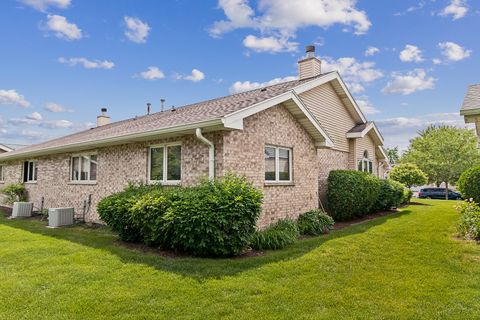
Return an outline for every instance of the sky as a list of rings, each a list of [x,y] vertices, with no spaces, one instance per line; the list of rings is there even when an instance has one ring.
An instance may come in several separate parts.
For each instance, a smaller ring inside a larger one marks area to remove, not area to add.
[[[431,124],[443,123],[463,127],[464,123],[458,112],[469,84],[480,82],[480,0],[290,0],[217,0],[138,1],[114,0],[4,0],[0,2],[0,144],[32,144],[93,127],[101,107],[107,107],[109,116],[115,121],[145,114],[147,102],[151,103],[153,111],[160,111],[160,99],[165,99],[166,108],[176,107],[295,78],[297,74],[297,61],[305,56],[304,47],[313,43],[316,47],[316,54],[322,61],[322,71],[338,70],[368,119],[376,122],[384,136],[386,147],[398,146],[403,151],[417,131]]]

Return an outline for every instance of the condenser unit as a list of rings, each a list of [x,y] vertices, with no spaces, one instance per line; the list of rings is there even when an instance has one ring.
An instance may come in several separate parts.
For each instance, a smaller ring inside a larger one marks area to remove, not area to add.
[[[74,208],[51,208],[49,209],[48,218],[48,226],[53,228],[63,226],[72,225],[74,222]]]
[[[31,202],[14,202],[14,204],[12,210],[12,218],[23,217],[31,217],[32,215],[33,207],[33,203]]]

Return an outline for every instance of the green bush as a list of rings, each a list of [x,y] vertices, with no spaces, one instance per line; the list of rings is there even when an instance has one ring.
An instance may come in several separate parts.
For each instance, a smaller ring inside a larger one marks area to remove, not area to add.
[[[401,204],[405,204],[410,202],[413,195],[413,191],[409,190],[411,189],[404,188],[402,197]]]
[[[467,239],[480,240],[480,206],[472,201],[466,201],[458,207],[458,209],[461,215],[460,221],[457,227],[459,235]]]
[[[137,198],[149,193],[156,187],[154,186],[149,186],[141,185],[139,186],[129,185],[124,191],[111,195],[101,200],[97,205],[97,211],[100,217],[105,223],[111,227],[113,231],[118,233],[121,239],[125,241],[139,241],[143,239],[143,237],[138,226],[132,219],[130,210],[137,200]]]
[[[20,202],[27,201],[27,191],[24,185],[20,183],[15,183],[17,184],[10,184],[4,187],[0,192],[6,196],[6,201],[5,199],[6,204],[11,205],[15,202]]]
[[[328,215],[320,209],[316,209],[307,212],[300,215],[297,221],[298,227],[300,234],[305,235],[313,235],[313,236],[327,233],[333,229],[334,222],[333,218]]]
[[[408,190],[403,186],[405,185],[393,180],[388,179],[384,180],[380,180],[380,189],[374,209],[375,211],[379,211],[388,210],[394,207],[398,207],[402,202],[404,195],[404,190]]]
[[[347,220],[357,217],[361,217],[372,212],[376,203],[379,192],[381,188],[380,179],[370,174],[364,172],[349,170],[338,170],[330,172],[328,179],[328,185],[327,196],[329,209],[332,217],[336,220]]]
[[[469,169],[463,172],[458,181],[457,184],[462,195],[464,199],[471,199],[475,202],[480,204],[480,166]]]
[[[244,178],[229,175],[223,178],[213,181],[205,181],[194,187],[131,186],[122,192],[110,196],[100,201],[97,207],[100,216],[124,241],[141,241],[149,245],[159,246],[163,248],[179,250],[200,256],[229,256],[239,254],[249,243],[250,237],[255,231],[255,226],[261,210],[262,195],[260,191],[256,189]]]
[[[299,235],[299,230],[297,225],[294,221],[287,219],[283,219],[285,220],[280,220],[276,223],[270,226],[264,230],[256,231],[252,236],[250,241],[250,245],[253,249],[260,250],[274,250],[283,248],[289,245],[294,243],[297,239]]]

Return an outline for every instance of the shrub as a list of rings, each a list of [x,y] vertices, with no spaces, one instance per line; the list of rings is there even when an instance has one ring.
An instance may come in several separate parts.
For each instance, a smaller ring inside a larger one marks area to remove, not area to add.
[[[6,201],[5,199],[6,204],[11,205],[15,202],[20,202],[27,201],[27,193],[26,189],[24,185],[20,183],[16,183],[18,184],[10,184],[4,187],[1,191],[6,197]]]
[[[244,178],[230,175],[213,181],[205,181],[197,187],[184,188],[179,192],[164,216],[164,224],[161,230],[171,243],[171,248],[185,251],[200,256],[229,256],[241,253],[248,244],[251,237],[255,230],[256,223],[261,211],[262,193]]]
[[[413,195],[413,193],[410,189],[406,188],[404,188],[402,197],[401,204],[405,204],[410,202]]]
[[[335,220],[345,220],[363,216],[370,213],[374,209],[380,189],[380,179],[370,174],[364,172],[349,170],[338,170],[330,172],[328,179],[328,186],[327,195],[329,208],[332,216]]]
[[[404,191],[406,188],[399,182],[388,179],[384,180],[380,180],[380,190],[374,207],[375,211],[381,211],[390,209],[393,207],[398,207],[402,202],[404,195]]]
[[[143,237],[137,224],[131,218],[130,210],[137,200],[137,198],[148,193],[155,187],[142,185],[139,186],[129,185],[124,191],[111,195],[101,200],[97,205],[97,211],[100,217],[105,223],[111,227],[113,231],[119,233],[120,238],[125,241],[139,241],[143,239]]]
[[[473,199],[473,201],[480,204],[480,166],[464,171],[461,175],[457,183],[460,191],[462,195],[465,199]]]
[[[410,163],[403,163],[401,164],[395,165],[389,174],[390,179],[397,181],[405,185],[409,188],[413,186],[417,186],[427,184],[428,178],[426,174],[414,164]]]
[[[480,206],[472,201],[466,201],[457,208],[461,215],[460,221],[457,227],[459,235],[467,239],[471,239],[480,240]]]
[[[305,235],[318,235],[327,233],[333,228],[334,222],[333,218],[328,215],[320,209],[316,209],[307,212],[300,215],[297,221],[298,227],[300,234]]]
[[[264,230],[257,231],[253,234],[251,238],[250,245],[253,249],[260,250],[274,250],[283,248],[295,242],[299,235],[299,230],[297,225],[294,221],[287,219],[283,219],[285,220],[280,220],[276,223],[270,226]]]

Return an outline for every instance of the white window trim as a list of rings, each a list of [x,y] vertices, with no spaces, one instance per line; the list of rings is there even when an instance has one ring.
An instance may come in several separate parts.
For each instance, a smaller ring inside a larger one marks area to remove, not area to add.
[[[358,161],[357,166],[357,170],[359,171],[373,174],[374,172],[374,168],[373,161],[367,158],[362,158],[362,159]],[[369,166],[371,162],[372,166],[372,172],[369,171]],[[358,164],[360,164],[360,162],[362,166],[361,170],[358,170]]]
[[[88,152],[86,153],[82,153],[72,154],[70,158],[70,171],[69,175],[70,175],[69,181],[70,180],[69,184],[96,184],[97,180],[90,180],[91,162],[91,156],[97,156],[97,179],[98,177],[98,156],[97,152]],[[86,180],[74,180],[73,177],[73,167],[74,163],[73,158],[79,158],[79,163],[80,169],[79,174],[80,172],[79,179],[81,174],[82,168],[81,169],[82,164],[81,157],[89,157],[89,164],[87,173],[88,175],[88,179]]]
[[[171,185],[176,185],[181,184],[183,177],[183,148],[181,142],[169,142],[171,143],[166,143],[153,145],[149,146],[148,151],[148,164],[147,175],[148,173],[147,179],[150,183],[154,184]],[[180,163],[181,168],[180,175],[180,180],[167,180],[167,164],[168,160],[167,153],[167,148],[174,146],[181,146]],[[151,180],[151,150],[157,148],[163,148],[163,180]]]
[[[37,183],[38,175],[37,177],[38,172],[37,163],[35,160],[27,160],[23,163],[28,162],[27,168],[27,172],[26,176],[27,178],[25,182],[24,180],[24,183],[29,184],[35,184]],[[29,180],[28,179],[30,171],[30,163],[33,163],[33,173],[32,177],[37,179]]]
[[[2,183],[2,185],[5,181],[5,175],[4,177],[5,173],[5,166],[2,164],[0,164],[0,183]]]
[[[265,184],[292,184],[293,182],[293,170],[292,172],[293,164],[293,150],[292,148],[276,146],[274,145],[265,145],[264,148],[271,148],[275,149],[275,180],[269,180],[265,179],[265,169],[264,172],[264,178]],[[281,180],[279,179],[280,173],[280,163],[279,150],[288,150],[289,154],[289,180]]]

